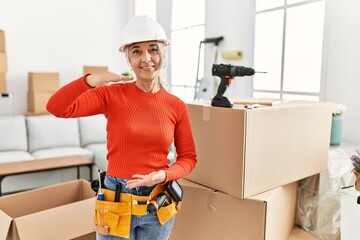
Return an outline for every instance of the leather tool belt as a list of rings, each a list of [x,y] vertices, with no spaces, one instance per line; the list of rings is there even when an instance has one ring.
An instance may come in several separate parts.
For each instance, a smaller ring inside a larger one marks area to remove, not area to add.
[[[151,199],[152,199],[165,189],[164,185],[158,184],[148,196],[139,196],[127,193],[120,193],[120,202],[114,202],[115,191],[107,189],[102,189],[102,193],[104,194],[104,200],[96,200],[94,222],[96,231],[104,235],[110,234],[125,238],[130,238],[130,233],[131,219],[132,215],[143,216],[147,214],[147,206]],[[159,222],[163,225],[177,213],[181,204],[181,202],[177,204],[173,199],[170,204],[162,207],[156,212]],[[167,195],[169,194],[165,191]]]

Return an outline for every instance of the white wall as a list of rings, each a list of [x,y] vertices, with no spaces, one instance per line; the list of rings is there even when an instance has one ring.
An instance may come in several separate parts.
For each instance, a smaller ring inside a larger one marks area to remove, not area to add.
[[[4,30],[6,35],[6,48],[8,56],[8,71],[7,76],[8,90],[14,94],[13,101],[13,114],[20,114],[27,111],[28,72],[40,71],[45,72],[59,72],[62,85],[82,75],[82,69],[84,65],[93,65],[108,66],[111,71],[120,72],[127,70],[127,66],[121,53],[117,51],[119,44],[119,38],[121,30],[133,13],[131,0],[109,0],[105,1],[91,0],[63,0],[59,1],[37,0],[1,0],[0,5],[0,29]]]
[[[360,92],[360,0],[328,0],[328,20],[327,33],[328,41],[327,41],[325,65],[326,69],[324,77],[326,82],[325,89],[325,101],[345,104],[349,110],[344,114],[343,136],[343,140],[360,145],[360,98],[359,100]]]
[[[253,66],[254,31],[255,1],[251,0],[221,0],[206,0],[206,20],[205,33],[207,38],[224,36],[224,40],[220,42],[218,49],[218,63],[224,63],[236,65],[241,65],[249,67]],[[252,77],[236,77],[226,91],[226,96],[230,98],[249,97],[251,96],[252,83]],[[211,68],[214,61],[214,46],[207,43],[205,57],[205,76],[211,76]],[[238,60],[225,60],[221,58],[221,52],[229,50],[241,50],[243,53],[243,57]]]

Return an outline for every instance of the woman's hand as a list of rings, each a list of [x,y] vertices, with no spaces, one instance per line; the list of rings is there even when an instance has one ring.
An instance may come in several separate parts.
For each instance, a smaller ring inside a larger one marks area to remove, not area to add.
[[[147,175],[144,175],[136,174],[132,176],[134,179],[128,181],[126,185],[126,188],[134,188],[140,186],[152,186],[156,184],[164,182],[166,179],[166,172],[163,170],[158,170],[160,171],[153,172]]]
[[[120,75],[110,72],[106,72],[104,73],[96,73],[86,76],[85,81],[90,87],[95,87],[99,86],[108,85],[109,83],[122,81],[125,82],[132,81],[134,78],[131,76],[124,76]]]

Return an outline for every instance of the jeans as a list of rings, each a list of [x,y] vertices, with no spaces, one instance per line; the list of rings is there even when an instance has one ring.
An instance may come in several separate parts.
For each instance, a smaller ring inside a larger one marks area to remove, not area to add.
[[[175,220],[175,217],[172,218],[167,222],[163,225],[159,223],[156,213],[153,214],[148,214],[144,216],[135,216],[133,215],[131,220],[130,237],[131,240],[168,240]],[[121,184],[121,191],[127,193],[143,196],[149,196],[154,187],[155,186],[149,187],[144,186],[131,189],[125,188],[127,180],[125,179],[106,176],[104,182],[107,189],[116,190],[116,184],[119,183]],[[117,236],[111,235],[103,235],[96,233],[97,240],[121,240],[127,238],[122,238]]]

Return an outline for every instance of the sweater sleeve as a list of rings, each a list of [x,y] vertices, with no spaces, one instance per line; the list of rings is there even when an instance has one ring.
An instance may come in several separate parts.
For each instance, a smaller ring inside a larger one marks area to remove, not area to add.
[[[86,75],[65,85],[52,95],[48,102],[46,107],[48,111],[52,114],[57,117],[66,118],[72,118],[92,115],[99,114],[104,112],[104,108],[103,99],[100,93],[97,88],[92,88],[85,83]]]
[[[197,158],[196,154],[194,141],[193,139],[190,121],[189,114],[186,106],[183,102],[180,106],[179,113],[179,118],[176,126],[174,140],[177,156],[176,162],[166,170],[167,177],[166,180],[167,181],[175,180],[186,176],[192,171],[195,166],[197,162]]]

